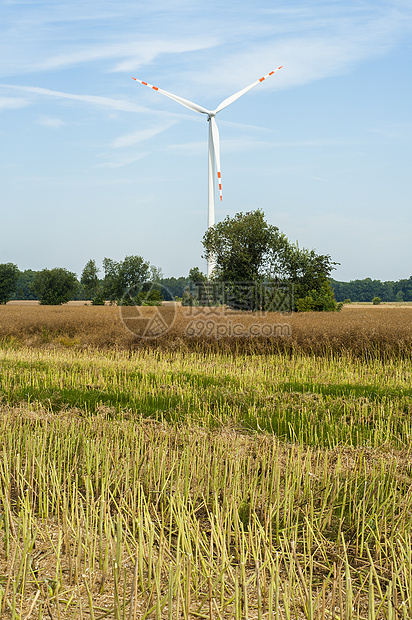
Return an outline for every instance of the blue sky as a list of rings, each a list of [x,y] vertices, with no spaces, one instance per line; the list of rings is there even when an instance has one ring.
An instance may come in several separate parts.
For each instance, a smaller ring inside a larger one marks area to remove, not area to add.
[[[342,263],[333,274],[336,279],[347,280],[368,277],[395,280],[412,276],[411,144],[412,134],[412,5],[410,0],[320,0],[316,2],[247,0],[202,3],[197,0],[89,1],[0,0],[0,262],[15,262],[21,269],[63,266],[79,274],[90,257],[100,265],[104,256],[117,260],[136,253],[162,269],[166,276],[186,275],[193,265],[206,269],[201,242],[207,223],[207,119],[130,79],[134,76],[213,110],[222,100],[282,64],[284,68],[221,112],[217,118],[220,130],[223,200],[216,208],[216,219],[258,208],[292,240]]]

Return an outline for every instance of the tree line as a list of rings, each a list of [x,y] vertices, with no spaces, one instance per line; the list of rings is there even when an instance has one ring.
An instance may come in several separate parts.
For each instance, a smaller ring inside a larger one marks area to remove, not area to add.
[[[104,258],[103,263],[102,277],[94,259],[90,259],[85,266],[79,280],[76,274],[60,267],[38,271],[28,269],[21,272],[16,265],[11,263],[0,264],[0,303],[4,304],[13,300],[37,300],[44,305],[59,305],[74,300],[90,301],[94,305],[103,305],[106,300],[112,303],[121,303],[126,291],[134,284],[148,282],[160,285],[161,289],[161,296],[153,293],[153,297],[169,301],[182,297],[190,282],[189,276],[176,278],[164,278],[161,269],[151,265],[140,256],[128,256],[122,261],[115,261],[109,258]]]
[[[271,309],[306,311],[338,311],[345,300],[358,301],[371,301],[378,296],[384,301],[412,301],[412,277],[398,282],[382,282],[370,279],[340,282],[330,277],[337,264],[329,255],[322,255],[292,243],[277,227],[268,224],[262,211],[258,210],[228,217],[206,231],[202,241],[206,260],[213,258],[215,265],[212,277],[208,279],[198,268],[191,269],[187,277],[164,278],[162,271],[138,255],[126,256],[121,262],[104,257],[101,270],[94,259],[90,259],[85,266],[80,277],[64,268],[44,269],[40,271],[27,270],[20,272],[17,266],[11,263],[0,264],[0,304],[15,299],[38,299],[41,304],[56,305],[73,300],[88,300],[95,305],[101,305],[108,301],[119,304],[136,303],[159,303],[163,300],[183,299],[185,304],[223,304],[246,310]]]
[[[407,279],[401,279],[397,281],[387,281],[373,280],[370,278],[355,280],[348,282],[342,282],[331,279],[331,284],[337,301],[342,302],[349,300],[359,302],[371,302],[374,298],[378,297],[385,302],[395,302],[412,301],[412,276]]]

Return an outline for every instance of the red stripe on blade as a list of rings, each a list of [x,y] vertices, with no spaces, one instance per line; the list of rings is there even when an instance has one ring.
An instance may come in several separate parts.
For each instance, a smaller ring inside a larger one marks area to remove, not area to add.
[[[259,79],[259,82],[261,82],[265,80],[265,78],[263,77]]]
[[[154,86],[152,88],[157,91],[158,91],[158,88]]]

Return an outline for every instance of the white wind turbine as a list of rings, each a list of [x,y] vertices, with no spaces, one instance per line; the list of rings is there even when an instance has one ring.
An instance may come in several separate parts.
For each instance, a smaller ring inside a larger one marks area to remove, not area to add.
[[[216,166],[219,187],[220,199],[222,201],[222,188],[221,179],[220,156],[219,134],[217,124],[215,118],[216,114],[228,106],[250,90],[282,68],[282,65],[278,68],[222,101],[215,110],[211,111],[197,104],[140,80],[136,78],[131,78],[136,81],[176,101],[182,105],[194,111],[207,115],[207,119],[209,123],[208,160],[208,228],[214,226],[215,222],[215,195],[214,172]],[[209,258],[207,269],[207,275],[210,276],[215,266],[215,261]]]

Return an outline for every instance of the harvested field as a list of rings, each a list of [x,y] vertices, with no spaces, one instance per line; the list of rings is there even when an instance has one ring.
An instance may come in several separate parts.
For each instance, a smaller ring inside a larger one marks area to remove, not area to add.
[[[412,351],[412,306],[370,307],[345,307],[340,313],[307,313],[287,315],[272,313],[265,314],[228,312],[218,308],[189,308],[168,306],[159,308],[141,308],[141,315],[136,317],[136,308],[123,308],[123,321],[119,307],[68,306],[52,307],[34,305],[0,305],[0,339],[4,342],[23,344],[31,346],[56,346],[93,347],[138,350],[148,348],[212,352],[254,353],[259,354],[275,352],[295,353],[300,352],[318,355],[345,354],[367,357],[382,356],[409,356]],[[154,313],[159,313],[164,323],[171,326],[167,332],[155,338],[155,331],[147,338],[141,338]]]
[[[337,447],[327,451],[279,441],[274,435],[246,434],[238,428],[215,429],[170,425],[132,417],[114,418],[102,410],[98,416],[84,417],[74,410],[53,415],[50,411],[2,407],[0,422],[1,448],[5,456],[0,469],[3,542],[0,549],[2,618],[109,619],[177,618],[303,620],[349,619],[360,620],[407,619],[412,615],[410,562],[412,514],[410,449]]]
[[[168,333],[158,339],[149,335],[155,308],[146,308],[137,318],[129,308],[121,319],[118,307],[51,307],[13,305],[0,308],[0,614],[6,620],[144,620],[248,620],[407,620],[412,617],[412,409],[411,308],[351,308],[335,314],[269,315],[226,314],[223,310],[205,309],[188,316],[180,307]],[[266,337],[244,334],[254,325],[287,325],[289,331]],[[243,325],[242,336],[221,335],[228,326]],[[160,311],[164,324],[170,321],[170,306]]]

